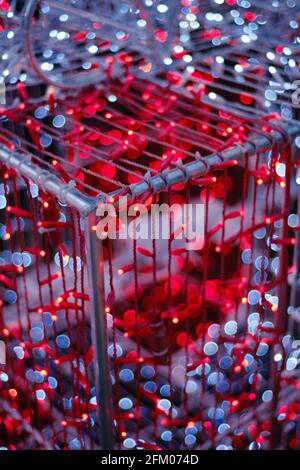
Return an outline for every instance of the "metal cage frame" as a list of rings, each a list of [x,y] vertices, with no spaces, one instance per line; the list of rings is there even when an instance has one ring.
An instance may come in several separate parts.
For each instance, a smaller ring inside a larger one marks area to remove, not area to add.
[[[87,259],[87,265],[90,287],[91,320],[92,324],[92,342],[94,349],[94,361],[96,388],[96,394],[98,406],[98,417],[100,425],[100,441],[103,449],[114,449],[114,438],[109,370],[110,370],[109,361],[107,350],[108,345],[107,330],[105,315],[99,315],[99,311],[104,311],[104,280],[99,261],[103,259],[102,244],[96,237],[91,228],[95,223],[95,216],[97,205],[103,201],[103,197],[89,197],[83,194],[72,185],[64,183],[59,177],[35,165],[25,156],[0,146],[0,161],[7,167],[15,170],[20,175],[42,187],[44,191],[52,195],[78,211],[85,220],[85,228]],[[196,178],[206,173],[208,167],[217,167],[220,162],[220,153],[223,162],[235,159],[241,160],[246,153],[250,156],[259,151],[263,152],[271,146],[268,138],[262,137],[256,140],[255,148],[251,142],[245,142],[222,152],[213,154],[205,158],[205,164],[201,159],[183,165],[183,169],[178,168],[165,171],[162,178],[160,175],[150,176],[150,184],[153,191],[158,193],[171,186],[186,182],[188,178]],[[131,195],[138,197],[149,190],[149,182],[143,181],[131,185]],[[300,133],[300,127],[294,126],[285,129],[292,142]],[[279,145],[283,142],[283,135],[280,131],[274,130],[270,133],[275,142]]]

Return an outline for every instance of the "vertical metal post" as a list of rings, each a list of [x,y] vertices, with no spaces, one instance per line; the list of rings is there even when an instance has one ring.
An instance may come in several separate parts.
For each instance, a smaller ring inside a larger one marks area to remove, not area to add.
[[[295,277],[293,283],[291,287],[290,302],[290,306],[295,309],[300,306],[300,234],[298,230],[295,237],[296,241],[294,247],[293,264],[296,268]],[[300,327],[298,319],[294,315],[294,311],[290,318],[289,325],[289,331],[297,340],[300,332]],[[300,193],[299,191],[297,202],[297,214],[300,221]]]
[[[104,309],[104,287],[103,260],[102,241],[97,238],[96,232],[91,229],[95,224],[95,216],[92,214],[85,219],[85,228],[87,251],[87,261],[89,281],[89,288],[91,312],[91,330],[94,353],[95,385],[98,408],[99,428],[100,440],[102,448],[106,450],[112,450],[114,446],[113,419],[112,414],[112,403],[111,384],[108,354],[108,347],[107,324]]]

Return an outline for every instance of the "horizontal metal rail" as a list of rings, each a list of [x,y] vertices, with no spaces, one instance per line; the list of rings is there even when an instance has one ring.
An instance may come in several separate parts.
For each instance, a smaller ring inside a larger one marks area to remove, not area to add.
[[[215,153],[211,155],[194,161],[175,169],[165,171],[161,176],[157,175],[150,177],[146,180],[131,185],[131,193],[137,197],[148,191],[150,186],[154,193],[155,192],[159,192],[175,185],[183,183],[189,179],[197,178],[206,174],[208,168],[219,164],[223,161],[235,160],[239,160],[247,153],[250,155],[257,151],[261,152],[270,148],[270,139],[266,137],[262,137],[255,140],[255,147],[250,141],[221,152]],[[292,141],[294,139],[300,134],[300,123],[299,126],[295,126],[288,128],[283,128]],[[271,134],[272,138],[275,139],[278,144],[282,143],[284,138],[282,133],[278,131],[272,131]]]
[[[197,178],[206,174],[208,168],[219,164],[223,161],[235,160],[239,160],[247,153],[250,155],[257,151],[261,152],[270,148],[270,138],[266,137],[262,137],[255,140],[255,147],[250,141],[200,159],[196,159],[188,164],[184,164],[179,168],[166,170],[161,174],[150,176],[141,181],[130,186],[130,192],[133,197],[138,197],[147,192],[150,188],[155,193],[165,190],[175,185],[184,183],[189,179]],[[15,169],[20,175],[26,177],[40,186],[46,191],[80,212],[83,217],[87,216],[95,210],[99,202],[103,202],[103,196],[98,196],[94,197],[88,196],[79,191],[72,182],[67,184],[59,177],[47,170],[40,168],[30,160],[29,156],[18,152],[9,150],[4,146],[0,146],[0,160],[9,168]],[[292,126],[283,128],[291,140],[295,139],[300,133],[300,123],[299,126]],[[274,130],[269,134],[278,144],[282,143],[284,138],[283,133]],[[107,195],[107,197],[115,196],[123,190],[118,190]]]

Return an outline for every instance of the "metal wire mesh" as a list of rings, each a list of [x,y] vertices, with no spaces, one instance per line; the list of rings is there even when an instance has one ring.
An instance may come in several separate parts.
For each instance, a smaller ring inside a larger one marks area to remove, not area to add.
[[[44,192],[35,184],[16,175],[15,171],[2,166],[1,224],[2,230],[1,253],[1,332],[7,343],[6,364],[1,376],[2,394],[8,405],[17,410],[24,422],[33,427],[40,436],[40,446],[48,448],[63,448],[79,441],[86,448],[91,447],[97,438],[91,424],[95,406],[92,390],[94,386],[90,334],[90,317],[87,305],[88,300],[85,255],[84,226],[78,213]],[[13,448],[26,448],[22,433],[18,433],[12,441],[4,433],[3,444],[7,442]],[[8,428],[15,419],[13,415],[7,418]]]

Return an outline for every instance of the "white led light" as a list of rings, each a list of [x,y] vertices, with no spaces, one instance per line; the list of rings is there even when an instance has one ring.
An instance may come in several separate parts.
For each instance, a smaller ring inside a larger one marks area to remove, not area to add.
[[[161,4],[157,6],[157,9],[159,13],[166,13],[168,10],[168,6],[164,4]]]

